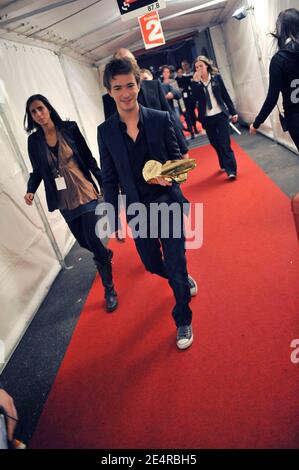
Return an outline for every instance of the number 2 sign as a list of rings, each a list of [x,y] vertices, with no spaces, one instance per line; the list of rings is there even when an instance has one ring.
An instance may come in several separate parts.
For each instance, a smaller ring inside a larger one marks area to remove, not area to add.
[[[149,49],[165,44],[165,40],[160,21],[159,15],[157,11],[155,11],[138,18],[140,26],[145,47],[145,49]]]

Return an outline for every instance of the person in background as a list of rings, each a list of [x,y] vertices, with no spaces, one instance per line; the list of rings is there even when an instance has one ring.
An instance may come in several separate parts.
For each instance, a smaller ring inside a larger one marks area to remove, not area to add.
[[[192,92],[192,87],[191,76],[185,76],[182,67],[178,67],[176,71],[176,80],[180,89],[182,93],[186,111],[184,114],[187,125],[187,131],[191,133],[191,138],[194,139],[194,135],[199,133],[196,127],[195,102],[194,102]]]
[[[171,71],[170,66],[164,65],[161,70],[162,77],[161,78],[162,85],[165,92],[165,96],[168,102],[171,107],[176,113],[180,120],[180,115],[186,111],[184,102],[182,98],[182,93],[177,82],[175,78],[171,78]]]
[[[284,115],[287,129],[298,150],[299,150],[299,10],[292,8],[280,12],[277,19],[276,26],[276,31],[272,34],[277,41],[279,51],[271,59],[269,74],[269,87],[266,99],[258,115],[255,120],[250,126],[250,132],[253,136],[259,127],[267,118],[277,103],[280,93],[282,93],[283,101]]]
[[[158,110],[171,112],[171,109],[165,97],[161,82],[158,80],[142,80],[138,97],[139,103],[146,107]],[[189,158],[188,147],[180,128],[180,124],[177,119],[175,113],[171,113],[171,117],[181,154],[182,154],[182,158]],[[136,64],[138,63],[131,51],[125,48],[118,48],[112,58],[128,58]],[[116,106],[113,100],[107,92],[106,103],[109,99],[109,108],[106,104],[105,120],[113,114],[112,110],[116,111]]]
[[[149,69],[143,68],[141,69],[140,70],[140,76],[141,80],[153,80],[154,78],[152,73]]]
[[[187,77],[192,78],[193,74],[189,63],[185,58],[181,63],[181,66],[183,70],[183,76]]]
[[[194,97],[198,104],[199,120],[205,129],[210,142],[216,151],[218,156],[220,171],[227,173],[229,181],[236,179],[237,173],[237,165],[234,153],[231,147],[229,128],[229,117],[231,114],[233,123],[237,122],[238,118],[235,108],[217,68],[213,66],[213,62],[204,56],[199,56],[195,62],[194,87]]]
[[[93,253],[93,258],[105,290],[106,308],[108,312],[114,311],[118,304],[117,295],[114,288],[112,272],[112,261],[113,252],[105,247],[96,234],[95,226],[98,220],[95,211],[98,202],[99,190],[92,178],[91,173],[95,177],[101,190],[101,171],[76,123],[71,121],[63,121],[45,96],[38,94],[29,97],[26,103],[24,122],[25,129],[28,134],[28,152],[33,170],[30,175],[27,187],[27,192],[24,198],[27,205],[32,205],[35,193],[43,179],[49,212],[59,209],[75,238],[81,246]]]

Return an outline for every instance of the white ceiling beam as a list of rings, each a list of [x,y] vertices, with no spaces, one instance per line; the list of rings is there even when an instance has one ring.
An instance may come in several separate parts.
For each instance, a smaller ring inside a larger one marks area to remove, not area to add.
[[[0,27],[3,27],[11,23],[13,23],[17,21],[20,21],[29,17],[37,15],[53,9],[58,8],[67,4],[75,2],[79,0],[63,0],[56,3],[52,3],[46,6],[39,8],[35,10],[29,11],[21,15],[9,18],[9,19],[2,21],[0,21]]]

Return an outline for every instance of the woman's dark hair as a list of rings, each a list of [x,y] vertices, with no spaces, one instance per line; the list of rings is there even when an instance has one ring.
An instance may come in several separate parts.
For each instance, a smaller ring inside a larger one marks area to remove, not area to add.
[[[107,90],[111,91],[111,80],[117,75],[126,75],[133,74],[136,80],[138,87],[140,83],[140,70],[137,64],[133,61],[126,57],[119,59],[112,59],[105,67],[104,73],[103,80],[104,85]]]
[[[26,103],[25,113],[24,120],[24,127],[25,131],[29,134],[36,129],[41,129],[41,126],[33,120],[29,109],[32,102],[38,100],[42,102],[47,108],[49,110],[51,119],[55,125],[55,126],[61,124],[63,121],[57,112],[50,103],[47,98],[40,94],[36,94],[29,97]],[[27,120],[27,125],[26,123]]]
[[[276,28],[272,35],[273,37],[277,39],[279,49],[284,48],[288,39],[289,39],[299,44],[299,10],[294,8],[290,8],[283,11],[279,13],[276,24]]]

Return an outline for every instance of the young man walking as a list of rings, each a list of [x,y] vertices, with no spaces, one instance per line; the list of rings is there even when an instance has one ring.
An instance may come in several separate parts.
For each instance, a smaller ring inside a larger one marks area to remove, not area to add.
[[[98,141],[101,161],[102,183],[105,201],[113,205],[117,221],[119,186],[126,197],[128,207],[134,203],[141,203],[146,209],[146,217],[147,227],[152,226],[151,208],[152,204],[165,204],[167,208],[175,203],[181,210],[173,225],[174,213],[169,211],[168,233],[166,237],[163,228],[163,217],[158,218],[153,235],[149,229],[145,236],[135,236],[134,241],[140,257],[146,269],[167,279],[175,297],[175,304],[172,313],[177,328],[176,343],[179,349],[187,349],[193,343],[192,314],[189,304],[192,296],[197,294],[197,284],[187,273],[185,250],[185,240],[183,230],[183,204],[188,202],[182,193],[178,184],[169,182],[159,176],[146,183],[142,171],[148,160],[155,160],[163,164],[168,160],[180,159],[181,155],[168,112],[158,111],[146,108],[139,104],[137,99],[140,88],[140,71],[137,64],[126,58],[114,59],[107,64],[104,73],[104,84],[110,96],[115,100],[117,112],[98,127]],[[181,228],[179,235],[175,229],[179,223]],[[130,224],[130,215],[126,218]]]

